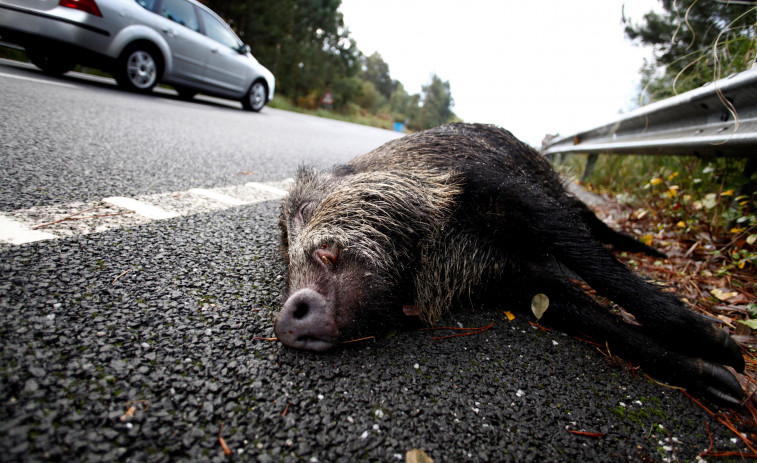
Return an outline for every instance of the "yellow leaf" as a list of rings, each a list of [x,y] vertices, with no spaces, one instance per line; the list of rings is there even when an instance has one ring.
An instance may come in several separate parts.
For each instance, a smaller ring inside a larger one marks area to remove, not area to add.
[[[640,241],[650,247],[653,241],[653,235],[645,235],[641,237]]]
[[[537,321],[541,318],[546,311],[549,306],[549,301],[548,297],[544,294],[539,293],[535,295],[532,299],[531,305],[532,311],[535,316]]]
[[[719,289],[715,289],[710,292],[716,297],[716,298],[722,301],[726,301],[738,295],[738,293],[736,292],[731,292]]]
[[[745,230],[742,228],[732,228],[729,232],[735,234],[743,232]]]
[[[658,177],[650,179],[650,184],[653,185],[659,185],[663,183],[663,179]]]
[[[730,189],[731,190],[724,191],[722,194],[721,192],[721,196],[733,196],[734,194],[734,190]]]
[[[510,321],[514,320],[515,316],[514,314],[509,311],[503,311],[504,314],[508,319]]]
[[[671,181],[676,178],[679,174],[680,173],[676,171],[669,175],[667,178],[668,181]]]
[[[684,221],[680,221],[675,225],[680,228],[684,228],[686,227],[686,223]]]
[[[677,189],[671,188],[669,189],[668,189],[666,193],[669,198],[677,197],[678,193]]]

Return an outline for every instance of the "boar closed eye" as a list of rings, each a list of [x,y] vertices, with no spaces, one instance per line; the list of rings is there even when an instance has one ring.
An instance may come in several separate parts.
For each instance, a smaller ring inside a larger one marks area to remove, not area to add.
[[[302,226],[308,223],[312,217],[316,204],[313,200],[302,204],[294,218],[295,223]]]

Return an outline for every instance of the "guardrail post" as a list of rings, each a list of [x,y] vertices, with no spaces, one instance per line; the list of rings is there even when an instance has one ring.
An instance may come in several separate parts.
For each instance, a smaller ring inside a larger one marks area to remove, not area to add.
[[[593,173],[594,168],[596,163],[598,159],[598,154],[594,153],[592,154],[588,154],[581,180],[582,183],[586,183],[588,179],[590,179]]]

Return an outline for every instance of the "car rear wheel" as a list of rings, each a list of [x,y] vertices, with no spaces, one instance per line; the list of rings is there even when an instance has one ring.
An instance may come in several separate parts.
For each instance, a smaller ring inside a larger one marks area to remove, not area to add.
[[[247,94],[242,100],[242,104],[244,109],[256,112],[260,111],[265,105],[267,101],[267,89],[265,84],[261,81],[256,81],[251,86]]]
[[[134,46],[126,50],[121,56],[117,64],[116,80],[120,86],[128,90],[140,92],[149,92],[158,82],[159,77],[161,73],[161,62],[157,54],[150,48],[143,46]]]
[[[34,49],[26,49],[27,55],[29,60],[46,74],[58,76],[63,74],[73,69],[76,63],[62,56],[54,51],[46,51]]]

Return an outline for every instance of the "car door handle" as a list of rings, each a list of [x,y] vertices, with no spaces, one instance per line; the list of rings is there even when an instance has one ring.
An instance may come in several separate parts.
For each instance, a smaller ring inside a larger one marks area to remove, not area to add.
[[[173,37],[174,37],[177,35],[175,30],[172,28],[167,27],[162,29],[165,35],[172,38]]]

